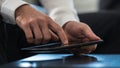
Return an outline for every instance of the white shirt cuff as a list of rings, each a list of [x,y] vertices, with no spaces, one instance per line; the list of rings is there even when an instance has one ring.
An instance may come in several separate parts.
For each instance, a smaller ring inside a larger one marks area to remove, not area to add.
[[[1,13],[4,21],[11,24],[16,24],[15,19],[15,10],[22,5],[27,4],[27,3],[21,0],[8,0],[4,1],[4,2],[1,6]]]
[[[57,23],[61,26],[63,26],[66,22],[71,21],[79,21],[79,19],[77,15],[77,13],[74,7],[73,0],[40,0],[47,11],[48,15]]]
[[[64,7],[61,8],[53,9],[49,15],[51,18],[61,26],[62,26],[69,21],[75,21],[79,22],[80,21],[77,15],[77,12],[74,10],[73,10],[66,8],[62,8]]]

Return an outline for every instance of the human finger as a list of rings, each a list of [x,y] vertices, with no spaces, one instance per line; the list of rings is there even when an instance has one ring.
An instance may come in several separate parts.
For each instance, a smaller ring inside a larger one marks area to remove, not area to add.
[[[50,29],[58,35],[61,41],[64,45],[67,45],[68,44],[68,40],[66,35],[62,28],[57,24],[53,21],[51,20],[49,20],[49,23]]]

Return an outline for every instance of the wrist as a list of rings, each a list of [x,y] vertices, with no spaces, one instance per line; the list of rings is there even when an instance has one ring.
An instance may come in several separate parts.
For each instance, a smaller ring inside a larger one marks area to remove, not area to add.
[[[15,14],[15,18],[20,15],[29,7],[31,7],[27,4],[23,4],[25,5],[22,5],[16,9]]]
[[[62,27],[64,29],[69,26],[69,27],[73,27],[71,26],[75,23],[79,23],[76,21],[69,21],[65,23]]]

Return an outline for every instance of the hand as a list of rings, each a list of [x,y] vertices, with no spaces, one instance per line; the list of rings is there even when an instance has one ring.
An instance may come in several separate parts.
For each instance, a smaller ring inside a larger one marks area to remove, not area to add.
[[[16,22],[19,27],[24,31],[26,38],[28,42],[28,43],[32,43],[36,44],[41,43],[46,43],[51,40],[58,41],[60,39],[64,45],[69,43],[68,42],[68,41],[66,36],[62,28],[57,24],[49,17],[46,15],[42,13],[41,13],[30,6],[28,5],[24,5],[22,6],[17,9],[15,13],[16,15]]]
[[[90,28],[87,24],[80,22],[70,21],[66,23],[63,27],[64,31],[65,31],[68,38],[69,42],[82,43],[82,42],[95,41],[100,40],[100,38],[94,34]],[[80,48],[75,49],[77,48],[73,49],[72,49],[74,53],[74,54],[83,53],[89,53],[95,50],[97,46],[97,44],[90,46],[84,46]]]

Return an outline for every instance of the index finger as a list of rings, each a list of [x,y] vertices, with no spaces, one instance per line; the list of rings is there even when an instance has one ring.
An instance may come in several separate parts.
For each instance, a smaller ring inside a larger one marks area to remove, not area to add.
[[[67,45],[68,44],[68,40],[66,35],[62,28],[56,23],[50,19],[49,22],[49,28],[58,35],[61,41],[64,45]]]

